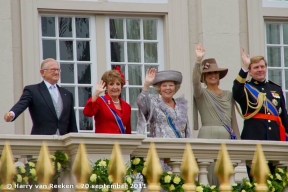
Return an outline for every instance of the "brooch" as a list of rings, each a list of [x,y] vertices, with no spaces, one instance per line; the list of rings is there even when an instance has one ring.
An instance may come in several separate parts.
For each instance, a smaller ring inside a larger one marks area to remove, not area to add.
[[[278,105],[278,101],[275,99],[273,99],[272,102],[276,107]]]
[[[210,66],[211,65],[207,62],[208,63],[204,64],[203,68],[206,69],[208,69]]]
[[[279,116],[282,112],[281,106],[278,111],[279,112]]]
[[[271,91],[272,96],[275,98],[281,99],[280,98],[280,97],[278,93],[274,91]]]
[[[108,100],[108,104],[110,105],[110,100]]]

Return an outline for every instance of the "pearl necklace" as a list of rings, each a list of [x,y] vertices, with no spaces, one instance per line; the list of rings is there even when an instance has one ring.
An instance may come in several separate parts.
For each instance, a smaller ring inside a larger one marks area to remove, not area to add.
[[[113,101],[113,100],[111,101],[115,104],[119,104],[120,102],[119,98],[118,101]]]

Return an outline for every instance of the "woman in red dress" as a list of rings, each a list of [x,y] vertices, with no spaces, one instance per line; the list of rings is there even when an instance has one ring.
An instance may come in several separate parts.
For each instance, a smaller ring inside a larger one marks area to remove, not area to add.
[[[92,96],[87,101],[83,111],[83,115],[90,117],[94,116],[95,124],[95,133],[121,134],[131,134],[131,120],[130,122],[131,114],[131,107],[128,103],[121,99],[120,95],[125,82],[124,77],[120,70],[111,70],[104,73],[100,81],[96,85],[96,89]],[[99,95],[104,92],[106,93],[103,97]]]

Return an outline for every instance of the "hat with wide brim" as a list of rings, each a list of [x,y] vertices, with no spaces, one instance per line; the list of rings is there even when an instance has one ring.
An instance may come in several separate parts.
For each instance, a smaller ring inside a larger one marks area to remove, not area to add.
[[[227,74],[228,72],[228,68],[219,68],[215,59],[213,58],[208,58],[210,59],[206,59],[202,61],[202,65],[203,69],[202,72],[202,76],[204,73],[211,72],[219,72],[219,79],[220,79],[224,78]],[[203,78],[201,78],[201,82],[203,82]]]
[[[170,70],[167,70],[163,71],[159,71],[157,72],[154,80],[152,84],[153,85],[155,85],[159,83],[160,82],[169,81],[173,81],[180,84],[182,83],[182,73],[178,71]]]

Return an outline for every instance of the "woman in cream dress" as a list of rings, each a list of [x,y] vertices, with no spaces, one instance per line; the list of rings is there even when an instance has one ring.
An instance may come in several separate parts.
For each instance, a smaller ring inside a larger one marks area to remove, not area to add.
[[[196,55],[196,63],[193,69],[193,80],[194,102],[194,129],[198,131],[198,119],[197,114],[200,113],[202,126],[199,131],[198,138],[215,139],[240,139],[240,134],[238,129],[234,107],[234,101],[232,96],[232,92],[228,90],[223,90],[219,88],[219,80],[226,76],[228,69],[224,68],[218,68],[215,58],[206,59],[201,63],[202,59],[205,54],[205,49],[203,49],[202,45],[198,44],[195,49]],[[215,163],[212,163],[208,168],[208,180],[210,185],[219,185],[217,178],[214,173],[214,169]],[[206,88],[201,87],[201,82],[206,84]]]

